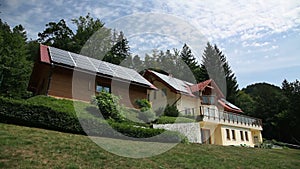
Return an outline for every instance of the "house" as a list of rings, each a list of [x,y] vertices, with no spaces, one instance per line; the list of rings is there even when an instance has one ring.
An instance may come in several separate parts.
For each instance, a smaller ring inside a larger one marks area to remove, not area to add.
[[[262,123],[260,119],[258,119],[244,115],[241,109],[227,101],[215,82],[211,79],[197,84],[193,84],[152,70],[147,70],[143,76],[159,89],[157,90],[148,91],[148,97],[154,108],[158,109],[158,108],[163,107],[167,104],[176,106],[182,116],[193,116],[198,120],[201,136],[201,143],[207,144],[228,145],[245,145],[253,147],[262,142],[262,137],[261,133],[262,129]],[[158,128],[165,128],[161,124]],[[175,125],[175,130],[179,131]],[[169,130],[170,126],[168,126]]]
[[[135,100],[147,98],[147,90],[157,89],[135,70],[123,67],[88,57],[52,47],[43,45],[40,45],[40,51],[38,59],[34,65],[30,80],[28,87],[28,90],[33,92],[36,95],[47,95],[59,98],[76,99],[74,100],[90,101],[92,97],[98,92],[105,90],[121,97],[120,103],[128,107],[135,107]]]

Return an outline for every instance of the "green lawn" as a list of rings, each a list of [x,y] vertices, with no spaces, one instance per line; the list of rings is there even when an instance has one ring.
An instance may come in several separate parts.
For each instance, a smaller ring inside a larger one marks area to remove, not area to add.
[[[72,169],[79,168],[166,168],[289,168],[300,168],[300,150],[286,149],[279,150],[271,149],[265,149],[237,147],[227,147],[211,145],[188,144],[190,145],[180,144],[163,154],[148,158],[136,159],[117,156],[104,150],[92,141],[87,136],[76,135],[40,129],[3,124],[0,123],[0,168],[68,168]],[[119,146],[126,146],[131,141],[123,141],[115,140]],[[142,143],[135,142],[137,145]]]

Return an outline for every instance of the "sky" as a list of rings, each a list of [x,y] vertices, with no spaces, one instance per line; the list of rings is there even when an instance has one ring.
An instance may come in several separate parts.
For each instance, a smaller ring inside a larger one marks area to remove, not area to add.
[[[243,0],[238,0],[234,1],[224,0],[213,1],[207,0],[162,0],[86,0],[82,1],[76,0],[54,0],[50,1],[38,0],[0,0],[0,18],[12,27],[19,24],[23,25],[27,32],[29,38],[36,39],[38,32],[42,32],[45,28],[45,24],[52,21],[57,22],[61,19],[65,19],[70,28],[75,29],[70,20],[90,13],[92,17],[97,18],[104,22],[106,27],[124,31],[126,37],[128,38],[132,53],[137,54],[149,53],[153,49],[163,50],[176,48],[181,49],[184,43],[187,43],[192,49],[196,57],[201,61],[203,49],[207,41],[217,45],[222,50],[237,78],[240,89],[254,83],[265,82],[280,86],[283,80],[293,81],[300,78],[300,0],[253,0],[249,1]]]

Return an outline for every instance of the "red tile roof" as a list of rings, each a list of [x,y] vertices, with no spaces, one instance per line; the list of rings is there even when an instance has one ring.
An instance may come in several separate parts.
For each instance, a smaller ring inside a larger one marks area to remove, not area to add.
[[[207,80],[203,82],[201,82],[197,84],[193,85],[190,87],[192,92],[203,91],[205,88],[206,87],[212,82],[212,79],[208,79],[210,80]]]

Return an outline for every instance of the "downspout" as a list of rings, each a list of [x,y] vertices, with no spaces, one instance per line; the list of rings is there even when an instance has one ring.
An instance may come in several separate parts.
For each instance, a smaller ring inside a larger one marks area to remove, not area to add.
[[[51,66],[48,77],[48,84],[47,85],[46,96],[48,96],[48,92],[50,87],[50,85],[52,78],[53,71],[54,67],[55,67],[53,63],[51,63]]]

